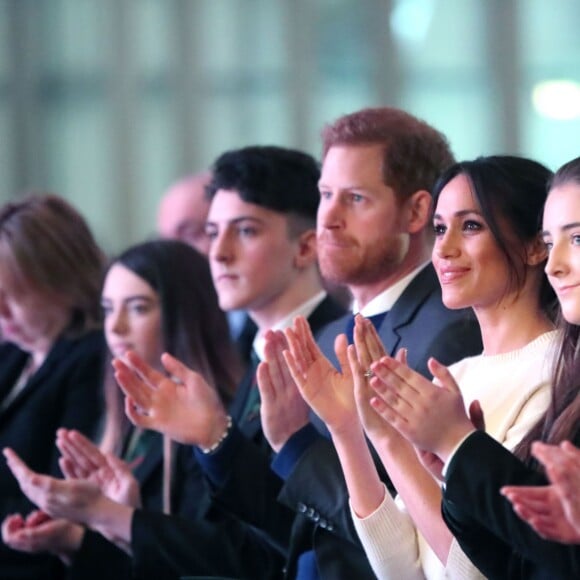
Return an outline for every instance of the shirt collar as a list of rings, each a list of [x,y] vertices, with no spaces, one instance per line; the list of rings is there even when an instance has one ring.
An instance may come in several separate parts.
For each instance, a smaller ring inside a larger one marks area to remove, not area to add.
[[[298,315],[307,318],[326,297],[327,293],[323,290],[318,293],[304,302],[286,316],[274,324],[269,328],[272,330],[283,330],[291,326],[294,320]],[[253,348],[260,360],[264,360],[264,353],[265,341],[264,336],[265,332],[258,331],[253,342]]]
[[[359,313],[366,317],[373,316],[391,309],[402,294],[412,281],[418,274],[422,270],[430,263],[425,262],[391,286],[376,296],[361,309],[359,309],[356,299],[353,303],[353,314]]]

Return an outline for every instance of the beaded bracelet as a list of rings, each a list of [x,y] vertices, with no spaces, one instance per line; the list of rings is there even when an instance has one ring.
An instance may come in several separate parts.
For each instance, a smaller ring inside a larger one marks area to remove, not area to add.
[[[228,436],[233,424],[231,415],[226,415],[226,426],[223,432],[218,439],[214,444],[207,448],[200,447],[200,449],[204,454],[208,454],[213,452],[217,450],[226,438]]]

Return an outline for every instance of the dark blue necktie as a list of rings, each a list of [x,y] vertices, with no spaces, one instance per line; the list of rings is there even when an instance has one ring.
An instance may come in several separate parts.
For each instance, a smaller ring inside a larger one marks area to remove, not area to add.
[[[378,331],[383,321],[388,313],[388,311],[385,311],[374,315],[366,317],[366,318],[371,321],[374,327]],[[345,331],[349,344],[353,344],[353,335],[355,323],[355,316],[353,315],[348,319]]]

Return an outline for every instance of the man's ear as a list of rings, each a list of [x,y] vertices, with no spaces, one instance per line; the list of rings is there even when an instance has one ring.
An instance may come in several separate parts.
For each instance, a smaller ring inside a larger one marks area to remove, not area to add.
[[[431,194],[425,190],[419,190],[412,195],[405,203],[406,208],[407,226],[407,232],[410,234],[414,234],[419,232],[425,228],[430,222],[431,218],[432,198]]]
[[[301,269],[307,268],[317,260],[316,237],[316,231],[313,229],[309,229],[300,234],[297,241],[298,249],[294,259],[294,264],[296,268]]]
[[[537,266],[543,262],[547,259],[548,253],[545,243],[539,233],[532,241],[527,244],[526,249],[526,264],[529,266]]]

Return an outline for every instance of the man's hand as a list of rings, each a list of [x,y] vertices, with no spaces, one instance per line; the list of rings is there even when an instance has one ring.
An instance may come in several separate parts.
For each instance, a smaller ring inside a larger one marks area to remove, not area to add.
[[[353,392],[353,381],[346,353],[347,343],[345,334],[339,335],[335,341],[335,350],[341,369],[339,373],[318,348],[307,322],[303,317],[297,317],[292,328],[285,331],[290,350],[283,353],[291,373],[304,399],[317,415],[324,421],[331,433],[337,434],[358,424],[358,420]]]
[[[124,360],[116,359],[113,362],[116,380],[126,395],[125,408],[128,417],[137,426],[158,431],[181,443],[199,446],[205,448],[211,447],[223,433],[227,420],[225,411],[217,393],[204,379],[200,374],[189,369],[178,360],[166,353],[161,357],[161,362],[171,378],[165,376],[148,365],[135,352],[128,352]]]
[[[278,452],[292,435],[308,423],[308,407],[302,398],[291,375],[283,356],[283,352],[287,345],[284,335],[281,331],[268,331],[265,336],[265,361],[260,364],[257,370],[257,379],[261,400],[261,406],[260,410],[262,427],[264,434],[274,451]]]

